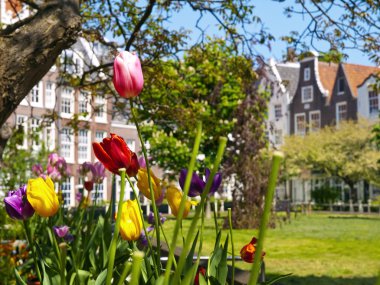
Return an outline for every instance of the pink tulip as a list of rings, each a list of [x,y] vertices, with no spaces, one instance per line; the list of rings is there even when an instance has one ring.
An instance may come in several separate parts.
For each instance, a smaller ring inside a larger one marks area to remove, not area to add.
[[[114,72],[113,81],[114,86],[119,95],[125,98],[130,98],[138,96],[142,90],[144,82],[142,70],[140,61],[136,54],[127,51],[123,51],[115,58],[113,68]]]

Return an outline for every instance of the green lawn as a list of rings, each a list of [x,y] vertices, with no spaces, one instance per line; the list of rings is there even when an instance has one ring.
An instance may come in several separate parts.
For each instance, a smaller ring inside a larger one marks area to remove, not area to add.
[[[362,285],[375,283],[375,278],[380,269],[380,215],[369,216],[317,214],[307,216],[298,214],[297,218],[292,217],[291,224],[278,224],[277,228],[269,231],[265,243],[266,258],[266,273],[271,276],[282,274],[293,273],[292,277],[277,284],[347,284]],[[211,252],[215,238],[215,229],[213,219],[206,221],[205,227],[204,242],[202,255],[207,255]],[[252,236],[257,236],[257,231],[251,230],[234,230],[235,251],[238,255],[242,246],[249,242]],[[174,220],[169,220],[163,225],[169,241],[171,240]],[[191,220],[187,219],[182,226],[185,234]],[[246,269],[250,268],[249,264],[239,262],[238,267]],[[222,225],[224,219],[218,219],[218,224]],[[229,232],[225,229],[224,236]]]

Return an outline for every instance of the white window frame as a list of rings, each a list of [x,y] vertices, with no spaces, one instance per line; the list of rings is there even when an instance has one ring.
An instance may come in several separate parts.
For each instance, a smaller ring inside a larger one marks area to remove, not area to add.
[[[37,150],[41,149],[41,143],[42,137],[41,130],[37,130],[38,126],[39,128],[40,126],[41,119],[36,117],[32,117],[30,121],[30,127],[33,135],[32,142],[32,148],[33,150]],[[34,138],[37,134],[37,142],[34,140]]]
[[[127,145],[132,152],[136,152],[136,140],[134,139],[127,139],[126,142]]]
[[[96,198],[97,205],[101,204],[105,199],[106,201],[107,187],[107,178],[104,178],[101,184],[94,184],[94,188],[92,192],[91,190],[91,200],[93,204]],[[102,186],[102,189],[99,189],[99,186]],[[98,187],[98,190],[96,191],[95,187]],[[95,195],[97,191],[97,198]]]
[[[372,115],[377,114],[379,111],[379,94],[375,93],[377,92],[375,91],[370,90],[368,93],[368,98],[369,114]],[[371,103],[375,102],[373,101],[377,102],[377,108],[371,108]],[[376,96],[371,97],[370,94],[375,94]]]
[[[99,130],[95,132],[95,142],[100,142],[98,143],[102,142],[103,138],[107,137],[107,132],[105,131]]]
[[[78,132],[78,146],[77,150],[78,154],[78,163],[81,163],[92,160],[91,159],[91,134],[90,130],[84,129],[79,129]],[[85,136],[80,135],[85,132]],[[84,140],[83,142],[83,138],[85,138]],[[82,150],[83,148],[83,152]]]
[[[281,129],[275,129],[274,132],[274,141],[275,145],[281,145],[283,141],[283,130]]]
[[[309,81],[310,79],[311,71],[310,67],[306,67],[305,69],[304,67],[304,81]]]
[[[53,109],[55,106],[55,102],[56,98],[55,89],[56,87],[54,82],[50,81],[46,81],[45,84],[45,107],[51,109]],[[50,88],[47,87],[50,86]]]
[[[82,114],[79,117],[80,120],[89,120],[91,116],[91,111],[90,113],[91,108],[90,101],[90,94],[83,91],[80,91],[78,98],[78,113]],[[81,106],[82,108],[85,104],[86,108],[85,112],[88,114],[84,116],[83,115],[83,110],[81,110]]]
[[[98,108],[98,106],[102,105],[103,106],[103,110],[101,116],[98,116],[98,112],[96,110],[95,113],[95,122],[103,123],[107,123],[107,101],[105,98],[98,96],[96,96],[95,99],[95,107]]]
[[[310,126],[309,128],[310,132],[312,132],[320,130],[321,126],[321,112],[318,110],[314,110],[316,111],[310,111],[309,114],[309,122]],[[313,121],[312,116],[316,114],[318,114],[318,127],[316,128],[313,127]]]
[[[74,193],[74,176],[70,177],[69,177],[64,180],[61,185],[63,202],[63,207],[66,208],[72,207],[75,206]]]
[[[307,86],[305,86],[301,88],[302,102],[303,103],[308,103],[313,101],[313,86],[311,85]],[[310,90],[311,98],[307,99],[305,99],[305,90],[309,90],[308,89]]]
[[[298,113],[294,115],[294,128],[295,134],[299,135],[303,135],[302,136],[306,134],[306,114],[304,113]],[[304,119],[304,131],[302,132],[300,132],[297,126],[297,118],[299,117],[303,117]]]
[[[60,137],[60,152],[61,156],[65,158],[65,160],[69,163],[74,163],[74,136],[71,128],[64,128],[61,130]],[[64,146],[66,150],[67,148],[69,152],[68,156],[67,154],[63,152]]]
[[[347,108],[348,108],[347,102],[345,101],[343,102],[336,103],[336,122],[338,125],[341,120],[342,122],[342,119],[339,114],[339,109],[341,106],[345,106],[346,108],[346,118],[343,119],[346,120],[347,118],[348,112]]]
[[[32,89],[29,94],[29,98],[31,106],[34,107],[43,107],[43,82],[41,81],[39,81]],[[37,101],[33,100],[37,97]]]
[[[53,122],[50,126],[46,126],[44,129],[44,140],[46,147],[49,151],[53,151],[55,148],[55,125]]]
[[[61,96],[60,109],[60,113],[63,118],[71,118],[74,112],[74,89],[70,87],[61,87]],[[69,102],[69,112],[63,111],[63,103],[65,99],[65,102]]]
[[[280,120],[278,119],[282,118],[283,114],[282,113],[282,105],[280,104],[275,104],[274,107],[274,116],[276,120]]]
[[[25,115],[16,115],[16,124],[17,126],[22,125],[24,133],[23,142],[23,144],[18,147],[21,149],[27,149],[28,143],[27,137],[28,131],[28,117]]]

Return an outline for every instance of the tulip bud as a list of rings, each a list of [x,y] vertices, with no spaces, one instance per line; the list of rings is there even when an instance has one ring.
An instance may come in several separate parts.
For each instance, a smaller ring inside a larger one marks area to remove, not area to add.
[[[20,220],[24,220],[34,215],[34,210],[30,204],[26,199],[26,185],[22,185],[18,190],[13,191],[9,191],[7,196],[4,200],[5,207],[6,211],[11,218]]]
[[[166,197],[169,205],[173,214],[173,215],[177,217],[179,210],[182,197],[182,193],[177,188],[173,186],[169,186],[166,191]],[[194,202],[186,201],[185,206],[185,207],[182,218],[186,218],[190,211],[190,209],[191,205],[195,205],[198,203]]]
[[[128,200],[123,203],[121,216],[120,229],[120,233],[123,239],[130,241],[134,241],[138,240],[141,234],[142,228],[142,221],[137,201],[135,200]]]
[[[249,263],[253,263],[255,256],[257,239],[254,237],[253,237],[250,243],[246,245],[241,249],[240,253],[242,260]],[[264,253],[263,251],[261,259],[262,258],[265,256],[265,251]]]
[[[143,87],[144,82],[141,64],[139,59],[135,53],[131,53],[127,51],[123,51],[115,58],[113,68],[114,72],[113,81],[114,87],[121,97],[128,98],[135,97],[139,95]]]
[[[43,217],[49,217],[54,215],[58,211],[59,205],[58,197],[54,189],[54,184],[50,177],[47,177],[45,181],[44,179],[40,177],[36,179],[30,179],[28,182],[27,189],[26,193],[27,199],[33,208],[37,213],[39,215]]]

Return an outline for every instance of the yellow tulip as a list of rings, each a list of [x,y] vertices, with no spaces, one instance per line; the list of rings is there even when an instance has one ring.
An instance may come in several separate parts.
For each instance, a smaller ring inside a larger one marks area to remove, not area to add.
[[[183,196],[181,191],[174,186],[169,186],[166,191],[166,198],[171,209],[173,215],[177,217],[182,197]],[[195,205],[198,203],[194,202],[186,201],[185,206],[185,208],[183,214],[183,218],[186,218],[189,213],[191,205]]]
[[[54,189],[54,184],[50,177],[47,177],[45,181],[44,179],[40,177],[36,179],[29,179],[27,187],[27,199],[37,214],[43,217],[48,217],[52,216],[57,212],[59,208],[59,204],[58,197]]]
[[[137,177],[138,179],[137,186],[140,191],[143,195],[149,199],[151,199],[150,191],[149,186],[147,169],[145,168],[140,168],[138,171]],[[160,179],[156,177],[152,171],[150,171],[150,173],[151,181],[154,193],[155,200],[158,200],[161,196],[162,192],[162,188],[161,181]]]
[[[124,240],[133,241],[137,240],[140,237],[142,228],[142,221],[138,206],[137,200],[128,200],[123,203],[120,226],[120,234]]]

